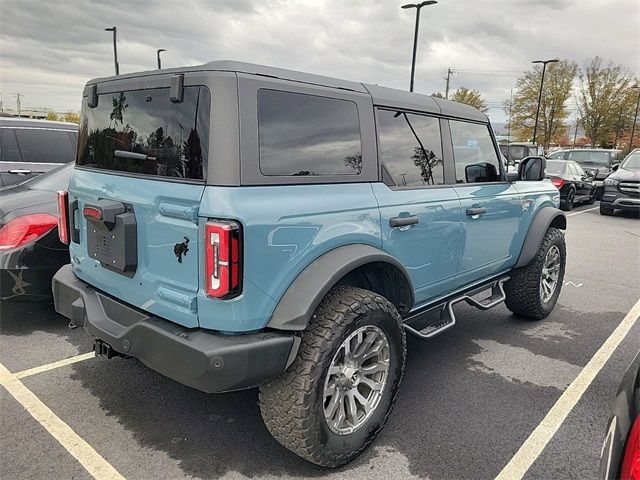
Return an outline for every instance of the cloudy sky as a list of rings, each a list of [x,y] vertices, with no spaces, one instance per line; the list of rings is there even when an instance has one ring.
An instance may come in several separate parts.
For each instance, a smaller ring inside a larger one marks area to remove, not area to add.
[[[0,90],[4,107],[15,109],[16,93],[22,93],[22,108],[39,107],[60,111],[79,110],[82,88],[87,79],[113,74],[111,34],[103,29],[116,24],[118,28],[118,51],[121,73],[155,68],[155,50],[164,47],[163,67],[198,64],[217,59],[230,59],[264,64],[400,88],[408,88],[415,10],[401,10],[402,0],[128,0],[80,1],[0,0]],[[519,74],[530,67],[530,60],[555,57],[572,59],[580,63],[595,54],[626,66],[631,72],[640,73],[640,0],[442,0],[422,10],[415,91],[429,94],[443,89],[447,67],[455,69],[450,88],[464,86],[481,90],[491,108],[489,114],[494,123],[505,120],[501,106]]]

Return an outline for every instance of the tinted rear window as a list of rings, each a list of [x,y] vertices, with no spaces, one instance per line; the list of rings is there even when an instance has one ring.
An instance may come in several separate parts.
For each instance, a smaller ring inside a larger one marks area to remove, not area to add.
[[[563,174],[565,171],[568,162],[555,160],[547,160],[546,165],[546,174]]]
[[[1,149],[1,153],[0,160],[7,162],[21,162],[22,158],[15,136],[14,129],[10,128],[2,128],[2,136],[0,142]]]
[[[260,169],[263,175],[288,176],[305,175],[357,175],[361,173],[362,167],[360,129],[356,104],[350,101],[324,97],[263,89],[258,92],[258,114]]]
[[[210,106],[210,93],[206,87],[189,86],[184,88],[183,102],[171,103],[169,88],[128,91],[99,95],[98,107],[89,108],[84,100],[78,144],[77,164],[86,167],[145,175],[183,178],[199,180],[203,179],[207,162]]]
[[[75,144],[71,142],[67,131],[59,130],[20,128],[14,130],[25,162],[50,163],[66,163],[74,160],[74,152]]]

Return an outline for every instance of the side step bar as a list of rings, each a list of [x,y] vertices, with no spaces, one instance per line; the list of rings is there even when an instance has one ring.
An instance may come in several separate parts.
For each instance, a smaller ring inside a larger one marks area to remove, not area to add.
[[[487,310],[496,306],[504,301],[506,297],[503,285],[510,277],[503,277],[491,283],[469,291],[459,296],[415,314],[405,320],[404,329],[410,334],[422,339],[429,339],[456,325],[456,318],[453,309],[454,304],[464,301],[470,305],[483,310]],[[438,313],[438,318],[420,329],[413,328],[409,323],[434,315]],[[487,298],[479,301],[471,297],[483,292],[491,288],[491,295]]]

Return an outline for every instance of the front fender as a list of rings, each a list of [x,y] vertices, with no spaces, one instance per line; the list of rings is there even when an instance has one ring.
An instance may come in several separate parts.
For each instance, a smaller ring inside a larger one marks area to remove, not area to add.
[[[539,209],[531,222],[527,233],[517,262],[515,268],[523,267],[529,264],[540,248],[547,229],[551,226],[564,230],[566,229],[566,215],[560,210],[550,206],[546,206]]]
[[[336,248],[322,255],[309,264],[295,279],[282,296],[266,327],[281,330],[304,330],[320,302],[333,286],[348,273],[363,265],[374,262],[388,263],[399,269],[404,276],[410,288],[412,305],[414,301],[410,277],[400,262],[390,255],[374,247],[363,244],[351,244]]]

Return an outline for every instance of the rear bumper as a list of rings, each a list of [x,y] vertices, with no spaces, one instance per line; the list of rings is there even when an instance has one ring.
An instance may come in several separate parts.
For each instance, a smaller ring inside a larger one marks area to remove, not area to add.
[[[70,319],[72,323],[83,327],[97,340],[107,343],[117,352],[137,358],[150,368],[181,383],[208,393],[230,391],[254,387],[282,374],[296,355],[300,337],[288,332],[265,332],[242,335],[221,335],[209,330],[184,328],[178,325],[134,308],[96,290],[75,276],[69,264],[57,271],[52,281],[52,286],[56,311]]]

